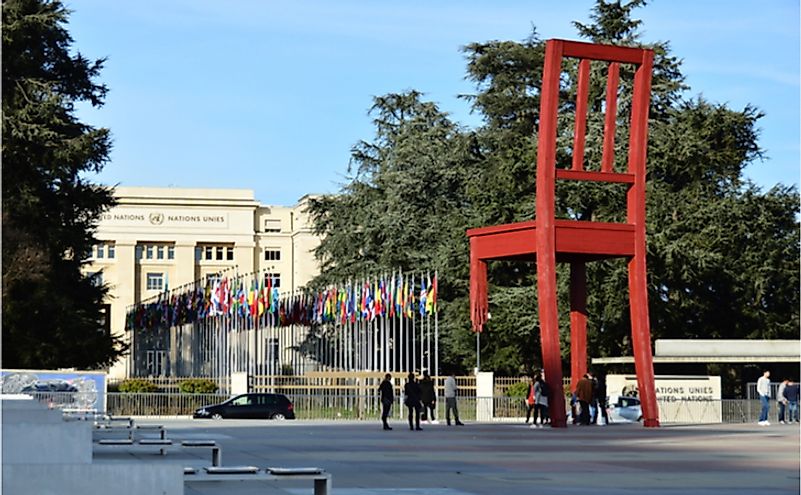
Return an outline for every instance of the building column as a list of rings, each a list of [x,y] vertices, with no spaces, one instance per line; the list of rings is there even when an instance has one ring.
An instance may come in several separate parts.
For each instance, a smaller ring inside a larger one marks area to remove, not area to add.
[[[176,288],[183,285],[193,283],[199,276],[196,269],[195,251],[196,243],[193,241],[177,241],[175,244],[175,258],[172,262],[172,276],[170,280],[170,289]]]
[[[125,331],[126,313],[130,306],[136,302],[137,288],[137,262],[135,258],[135,251],[136,241],[116,241],[115,246],[116,272],[116,281],[113,285],[112,290],[115,297],[110,301],[111,307],[111,335],[123,337],[130,346],[129,352],[134,353],[133,344],[130,340],[132,333]],[[109,376],[116,378],[121,378],[128,375],[128,357],[125,356],[113,364],[109,370]]]

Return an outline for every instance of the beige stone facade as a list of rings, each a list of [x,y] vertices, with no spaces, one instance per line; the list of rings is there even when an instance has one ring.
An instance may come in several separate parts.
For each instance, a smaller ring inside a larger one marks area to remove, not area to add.
[[[269,273],[280,280],[280,290],[285,293],[300,288],[318,273],[318,265],[312,251],[320,241],[311,231],[309,219],[305,212],[308,197],[301,198],[297,205],[289,207],[264,205],[255,200],[253,190],[239,189],[198,189],[118,187],[115,192],[119,204],[101,216],[96,235],[99,242],[85,271],[91,273],[100,273],[101,281],[109,285],[110,327],[114,334],[124,334],[126,307],[156,296],[167,286],[171,289],[230,270],[246,273],[256,271]],[[125,367],[120,362],[109,371],[114,376],[123,376]]]

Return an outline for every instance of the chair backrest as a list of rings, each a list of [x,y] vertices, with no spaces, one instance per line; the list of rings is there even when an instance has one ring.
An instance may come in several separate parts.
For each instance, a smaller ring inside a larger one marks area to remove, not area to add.
[[[537,218],[543,220],[554,219],[555,180],[577,180],[628,184],[627,203],[627,222],[633,224],[644,224],[645,202],[645,172],[649,105],[653,54],[652,50],[560,40],[547,40],[541,95],[540,125],[538,139],[537,186]],[[602,158],[599,171],[589,171],[584,169],[584,159],[591,61],[608,61]],[[559,107],[560,81],[563,58],[578,58],[578,81],[576,95],[572,166],[568,169],[556,167],[557,114]],[[635,68],[631,107],[631,119],[628,148],[628,169],[625,173],[614,171],[614,152],[621,64],[633,64]]]

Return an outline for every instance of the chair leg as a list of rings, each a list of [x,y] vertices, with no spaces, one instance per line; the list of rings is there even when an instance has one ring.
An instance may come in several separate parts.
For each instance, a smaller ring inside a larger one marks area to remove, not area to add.
[[[539,314],[543,362],[545,373],[545,378],[552,391],[552,401],[549,405],[552,427],[566,427],[566,420],[565,401],[556,399],[562,396],[562,371],[556,290],[556,281],[555,258],[552,251],[547,255],[548,251],[543,250],[538,253],[537,261],[538,293]]]
[[[635,365],[644,426],[649,427],[659,427],[658,408],[656,398],[649,321],[645,257],[644,253],[636,255],[629,261],[629,297],[632,332],[632,344],[635,361]]]
[[[586,303],[587,299],[586,282],[586,266],[584,262],[570,262],[570,315],[571,331],[570,335],[571,373],[571,390],[575,392],[576,384],[587,371],[587,338],[586,334],[587,322],[587,310]]]

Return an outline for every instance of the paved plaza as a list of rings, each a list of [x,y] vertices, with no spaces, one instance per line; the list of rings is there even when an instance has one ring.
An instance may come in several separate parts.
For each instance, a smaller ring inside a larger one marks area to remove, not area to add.
[[[393,431],[382,431],[378,423],[289,421],[283,422],[228,420],[218,422],[182,419],[139,420],[140,424],[163,423],[172,439],[214,439],[223,446],[223,465],[239,465],[295,467],[308,466],[322,467],[332,474],[335,495],[397,494],[410,495],[628,494],[747,494],[760,493],[799,494],[799,425],[777,425],[766,427],[751,425],[670,426],[649,430],[635,424],[619,424],[602,427],[570,427],[566,430],[532,429],[520,424],[469,424],[465,426],[423,425],[424,431],[409,431],[406,426],[396,421]],[[222,484],[187,485],[186,494],[246,494],[265,493],[288,494],[312,493],[309,483],[284,484],[226,482]],[[187,466],[208,465],[207,455],[171,454],[163,458],[152,454],[96,453],[94,462],[172,462]]]

